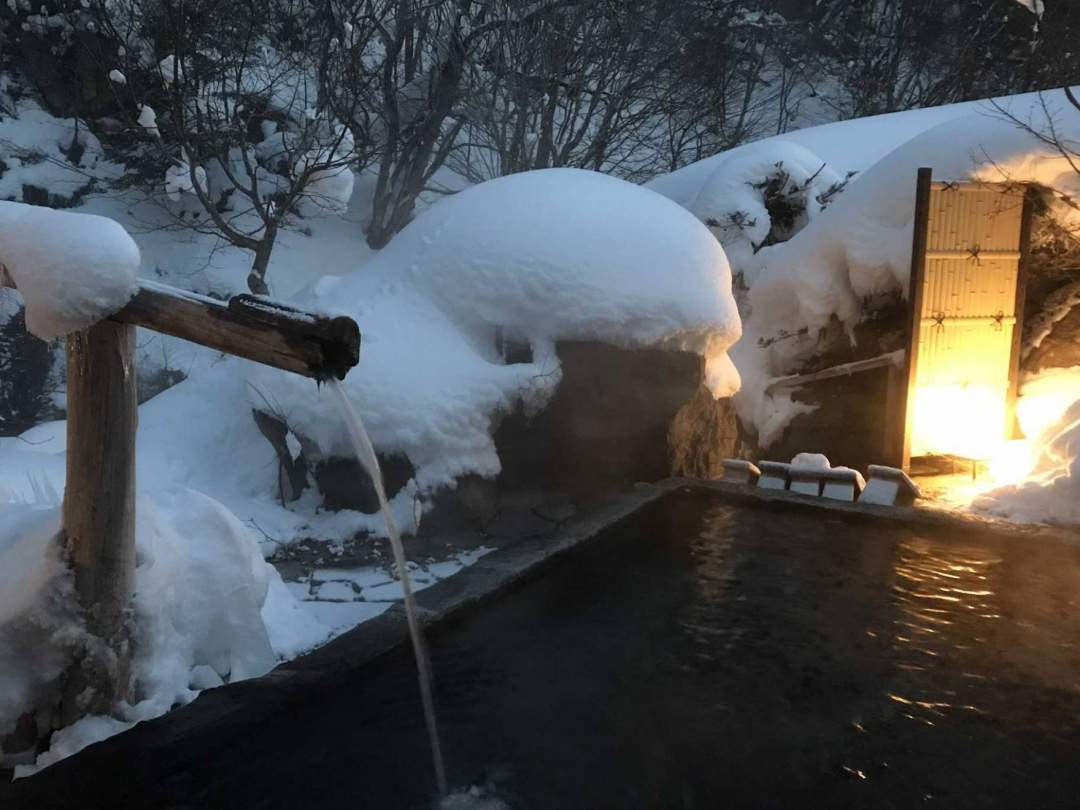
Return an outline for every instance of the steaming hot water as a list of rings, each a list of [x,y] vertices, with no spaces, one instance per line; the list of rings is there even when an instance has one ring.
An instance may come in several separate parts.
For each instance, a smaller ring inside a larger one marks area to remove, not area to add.
[[[329,385],[345,422],[357,459],[371,478],[386,526],[396,567],[399,573],[408,624],[417,666],[421,697],[429,738],[437,787],[441,797],[449,794],[434,707],[430,661],[417,615],[417,608],[408,573],[407,563],[401,538],[387,501],[380,467],[372,444],[359,414],[353,406],[339,381],[331,379]]]

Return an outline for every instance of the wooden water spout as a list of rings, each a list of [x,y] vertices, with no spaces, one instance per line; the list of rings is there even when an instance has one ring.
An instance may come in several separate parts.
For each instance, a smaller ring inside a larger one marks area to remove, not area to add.
[[[135,436],[137,421],[135,334],[137,326],[195,342],[213,349],[321,380],[342,379],[359,360],[360,332],[352,318],[323,316],[260,297],[243,295],[224,302],[152,282],[143,282],[133,299],[115,315],[67,338],[67,467],[62,519],[63,539],[87,631],[102,643],[89,643],[65,681],[60,712],[64,726],[84,715],[107,711],[117,699],[129,695],[132,653],[130,615],[135,563]],[[14,286],[8,274],[0,272],[0,286]]]

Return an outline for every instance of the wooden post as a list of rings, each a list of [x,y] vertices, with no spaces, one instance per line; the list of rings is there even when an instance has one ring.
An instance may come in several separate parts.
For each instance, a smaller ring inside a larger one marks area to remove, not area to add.
[[[66,680],[60,714],[65,725],[86,714],[107,711],[116,699],[126,697],[131,671],[131,641],[129,637],[129,617],[134,581],[135,553],[135,442],[137,418],[134,326],[106,320],[67,337],[67,454],[66,485],[63,507],[63,537],[87,631],[96,638],[84,651]]]
[[[1020,368],[1027,282],[1029,273],[1029,247],[1033,213],[1033,193],[1030,189],[1025,193],[1022,212],[1019,249],[1020,255],[1018,263],[1014,313],[1014,322],[1009,367],[1009,386],[1007,396],[1005,435],[1008,440],[1023,437],[1016,415],[1019,388]]]
[[[923,301],[923,285],[925,274],[927,244],[928,240],[930,195],[932,183],[932,168],[919,168],[917,175],[912,254],[909,284],[909,313],[908,338],[904,372],[899,380],[893,429],[897,431],[897,436],[892,445],[898,452],[893,464],[907,471],[910,467],[913,413]]]
[[[144,280],[130,302],[111,317],[67,337],[67,465],[61,537],[74,575],[76,595],[90,636],[64,682],[59,713],[64,726],[89,713],[107,713],[117,700],[128,696],[131,680],[132,641],[130,623],[135,563],[135,444],[137,421],[137,396],[135,366],[136,325],[195,342],[207,347],[320,380],[342,379],[359,360],[360,334],[356,322],[345,316],[330,317],[259,297],[243,295],[224,302]],[[0,263],[0,287],[14,287],[12,276]]]

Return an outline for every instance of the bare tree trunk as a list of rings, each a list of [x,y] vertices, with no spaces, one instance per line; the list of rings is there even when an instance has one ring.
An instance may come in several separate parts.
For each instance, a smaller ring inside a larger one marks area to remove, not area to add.
[[[77,596],[92,642],[88,643],[65,681],[61,707],[61,721],[66,725],[87,714],[107,712],[119,698],[127,697],[131,676],[130,604],[134,586],[135,550],[135,442],[137,419],[136,381],[134,364],[135,326],[104,320],[84,331],[73,334],[67,340],[68,451],[62,534],[74,577]]]
[[[269,295],[269,289],[265,279],[269,263],[276,238],[276,227],[267,225],[262,239],[255,250],[255,256],[251,271],[247,279],[249,290],[255,295]]]

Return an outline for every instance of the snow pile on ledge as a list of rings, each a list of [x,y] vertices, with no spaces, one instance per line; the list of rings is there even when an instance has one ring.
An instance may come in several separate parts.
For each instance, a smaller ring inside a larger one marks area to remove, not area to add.
[[[264,674],[281,658],[292,656],[327,639],[330,630],[301,609],[273,567],[264,562],[252,534],[221,504],[197,491],[177,489],[140,495],[137,508],[136,589],[134,598],[136,703],[118,706],[116,717],[90,716],[54,734],[50,750],[22,773],[46,766],[94,742],[193,699],[201,689]],[[61,560],[55,536],[59,525],[59,508],[9,503],[0,507],[0,661],[0,737],[9,732],[20,715],[31,708],[48,709],[56,699],[58,680],[86,638],[72,609],[74,595],[70,574]]]
[[[42,339],[52,339],[89,326],[121,309],[137,291],[137,273],[140,263],[139,249],[121,225],[105,217],[60,211],[13,202],[0,201],[0,261],[26,303],[26,322],[28,330]]]
[[[622,347],[658,346],[699,352],[706,358],[707,383],[717,397],[732,394],[740,383],[725,351],[741,332],[724,252],[706,228],[678,205],[637,186],[593,172],[559,169],[518,174],[474,186],[426,210],[358,273],[317,283],[301,301],[304,306],[343,312],[357,319],[363,334],[361,361],[344,383],[381,452],[404,452],[418,469],[416,484],[424,492],[469,472],[492,477],[501,469],[492,440],[492,417],[523,400],[533,408],[542,406],[560,379],[553,343],[558,340],[596,340]],[[299,435],[312,439],[325,455],[347,455],[348,441],[331,401],[305,380],[266,368],[252,373],[253,406],[275,408]],[[530,342],[534,359],[528,364],[504,365],[495,348],[499,330],[507,337]]]

